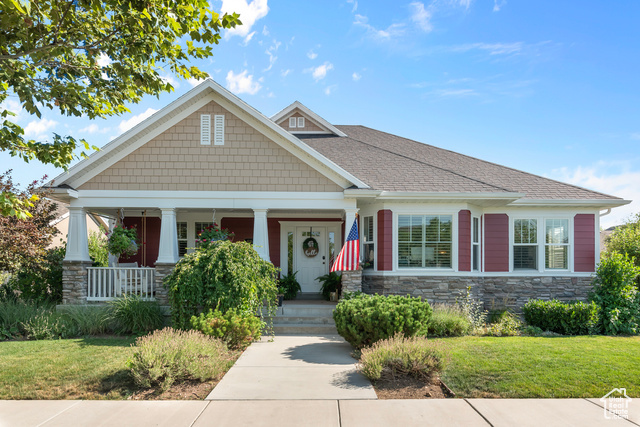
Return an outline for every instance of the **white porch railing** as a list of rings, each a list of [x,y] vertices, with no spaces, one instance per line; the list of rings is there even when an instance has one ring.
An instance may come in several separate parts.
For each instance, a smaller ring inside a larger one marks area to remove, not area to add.
[[[155,269],[148,267],[88,267],[88,301],[108,301],[124,295],[136,295],[145,300],[154,300],[155,293],[154,282],[154,277]]]

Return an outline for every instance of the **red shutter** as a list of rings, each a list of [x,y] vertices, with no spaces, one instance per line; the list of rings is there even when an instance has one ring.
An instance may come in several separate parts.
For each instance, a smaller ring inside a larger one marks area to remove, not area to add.
[[[595,272],[595,214],[577,214],[574,218],[574,271],[579,272]]]
[[[471,212],[468,210],[460,210],[458,216],[458,271],[471,271]]]
[[[484,214],[485,222],[485,237],[484,241],[485,261],[485,272],[509,272],[509,219],[507,214]]]
[[[392,271],[392,211],[391,210],[378,210],[377,227],[377,267],[379,271]]]

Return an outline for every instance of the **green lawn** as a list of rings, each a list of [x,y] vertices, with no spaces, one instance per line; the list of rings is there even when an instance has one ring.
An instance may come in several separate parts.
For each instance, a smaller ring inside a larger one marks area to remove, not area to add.
[[[40,341],[24,341],[0,342],[0,399],[120,399],[129,394],[132,386],[126,370],[125,363],[131,352],[131,346],[135,338],[89,338],[83,339]]]
[[[554,398],[602,397],[613,388],[626,387],[629,397],[640,397],[640,337],[628,337],[582,336],[578,337],[471,337],[436,339],[449,351],[450,359],[442,379],[459,397]]]

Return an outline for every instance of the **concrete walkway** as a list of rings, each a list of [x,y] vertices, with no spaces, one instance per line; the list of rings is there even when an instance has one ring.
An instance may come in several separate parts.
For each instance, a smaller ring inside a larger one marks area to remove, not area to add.
[[[369,381],[361,374],[356,371],[355,360],[350,355],[352,348],[342,337],[333,335],[321,336],[277,335],[271,343],[265,338],[249,347],[242,355],[207,398],[207,400],[304,400],[327,399],[333,400],[354,399],[377,399],[375,392]]]
[[[607,419],[599,399],[434,399],[430,400],[340,400],[170,401],[0,401],[0,427],[71,426],[83,427],[116,426],[120,427],[135,426],[199,427],[208,426],[329,426],[334,427],[411,426],[496,426],[532,426],[631,427],[640,425],[640,398],[630,402],[630,420]]]

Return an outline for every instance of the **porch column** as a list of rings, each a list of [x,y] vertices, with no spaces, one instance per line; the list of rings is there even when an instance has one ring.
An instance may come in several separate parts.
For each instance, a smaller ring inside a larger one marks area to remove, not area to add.
[[[69,212],[69,223],[66,250],[64,261],[91,261],[88,248],[88,241],[86,217],[86,211],[81,207],[73,207],[71,206],[68,208]]]
[[[178,262],[179,256],[177,236],[176,213],[174,208],[162,208],[161,210],[162,214],[159,247],[157,263],[169,263],[174,264]]]
[[[254,213],[254,220],[253,243],[255,249],[263,259],[270,262],[268,233],[267,214],[268,209],[253,209]]]
[[[345,230],[343,240],[345,243],[355,220],[356,216],[357,213],[359,209],[355,208],[348,208],[350,209],[345,209]],[[358,227],[359,235],[361,231]]]

